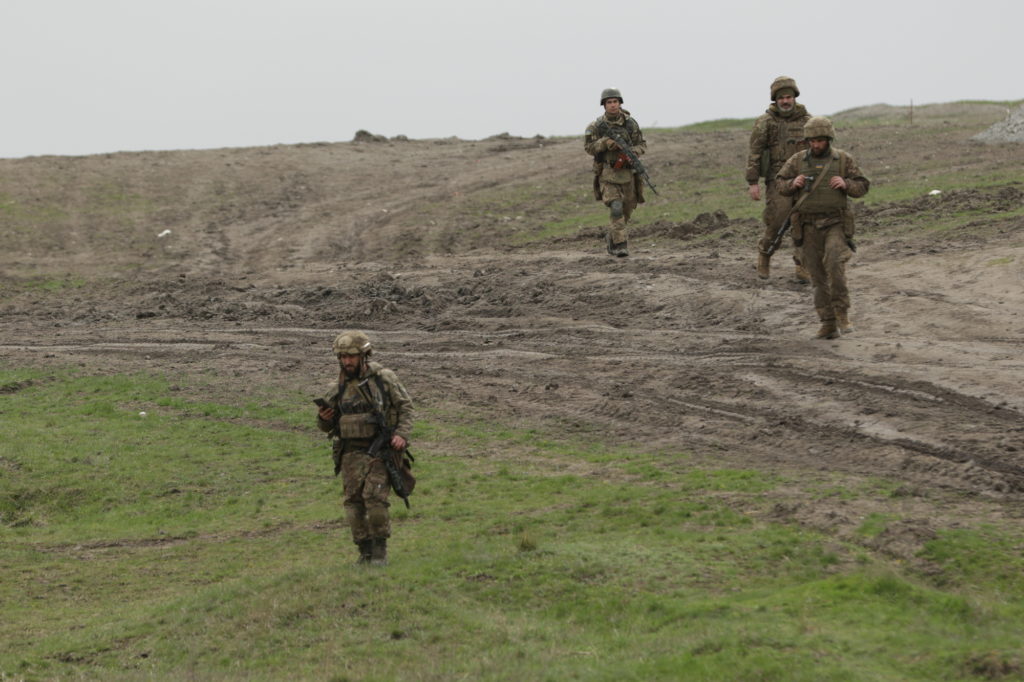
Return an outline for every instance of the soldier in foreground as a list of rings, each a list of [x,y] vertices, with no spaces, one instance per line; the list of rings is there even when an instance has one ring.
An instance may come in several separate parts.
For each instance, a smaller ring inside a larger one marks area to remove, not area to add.
[[[750,138],[748,162],[745,175],[750,199],[758,202],[762,196],[758,178],[765,177],[765,208],[763,212],[764,232],[758,244],[757,274],[761,279],[768,279],[770,272],[771,246],[792,208],[793,200],[780,194],[774,179],[784,162],[797,152],[807,148],[803,134],[803,128],[810,116],[805,107],[795,101],[800,93],[794,79],[786,76],[780,76],[774,80],[770,87],[772,104],[756,121]],[[793,258],[796,264],[795,277],[804,284],[810,280],[810,276],[802,264],[800,247],[795,246]]]
[[[610,210],[610,224],[606,238],[608,254],[620,257],[628,256],[628,235],[626,227],[636,206],[644,201],[641,176],[637,172],[636,163],[646,150],[646,144],[639,126],[628,111],[621,108],[623,101],[620,91],[611,87],[602,92],[600,102],[606,112],[588,126],[585,132],[584,148],[594,159],[593,166],[595,175],[593,184],[595,199],[604,203]]]
[[[341,365],[338,380],[319,404],[317,427],[331,436],[336,475],[341,472],[343,480],[345,513],[359,554],[358,564],[387,565],[387,541],[391,533],[388,496],[395,483],[395,475],[403,465],[414,415],[411,399],[394,372],[370,360],[372,345],[366,334],[359,331],[347,331],[334,338],[333,350]],[[404,498],[411,490],[403,490],[400,483],[397,490]],[[390,466],[385,457],[392,457]]]
[[[832,146],[835,135],[833,124],[827,117],[813,117],[805,124],[803,135],[810,149],[795,154],[788,159],[775,178],[780,194],[797,199],[790,219],[794,244],[802,245],[803,257],[814,286],[814,302],[821,324],[815,338],[830,339],[854,331],[848,315],[850,300],[845,273],[845,265],[854,251],[854,223],[849,199],[861,197],[868,192],[869,182],[862,174],[854,159],[845,151]]]

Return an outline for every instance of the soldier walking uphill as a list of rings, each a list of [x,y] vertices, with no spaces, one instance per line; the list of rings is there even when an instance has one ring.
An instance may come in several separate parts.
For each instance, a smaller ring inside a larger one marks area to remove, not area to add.
[[[392,488],[388,462],[375,449],[383,445],[385,457],[398,453],[399,467],[406,449],[414,417],[411,399],[394,372],[369,359],[373,349],[370,340],[364,332],[350,331],[336,336],[332,347],[341,367],[338,380],[320,402],[317,427],[331,436],[335,462],[335,474],[342,473],[344,493],[344,508],[354,542],[359,547],[359,564],[385,565],[387,561],[387,540],[391,533],[388,496]],[[389,442],[381,443],[379,439],[383,435]],[[392,473],[397,471],[392,463]]]
[[[764,232],[758,244],[757,274],[761,279],[768,279],[770,270],[771,247],[792,208],[793,200],[780,194],[774,178],[784,162],[797,152],[807,148],[803,135],[803,125],[811,118],[805,107],[795,101],[800,93],[794,79],[781,75],[772,82],[770,89],[772,104],[756,121],[750,138],[748,162],[745,175],[751,200],[759,201],[761,197],[759,177],[765,177],[765,208],[763,212]],[[794,260],[796,264],[796,280],[805,283],[811,278],[802,265],[800,247],[794,247]]]
[[[637,158],[646,152],[646,144],[639,126],[627,111],[621,108],[623,101],[621,93],[617,89],[609,88],[602,91],[600,103],[606,109],[603,115],[586,128],[584,146],[586,152],[594,157],[594,197],[610,208],[610,224],[606,238],[608,254],[620,257],[628,256],[627,225],[636,206],[644,202],[641,177],[636,173],[632,163],[614,137],[627,144]]]
[[[776,182],[782,195],[796,199],[791,221],[794,243],[802,246],[804,262],[809,271],[814,287],[814,303],[822,325],[815,338],[832,339],[854,330],[848,315],[850,300],[844,268],[854,249],[854,224],[849,198],[863,197],[869,190],[869,182],[862,174],[855,161],[847,152],[832,146],[835,135],[831,121],[824,117],[812,117],[805,126],[803,134],[809,144],[809,149],[795,154],[788,159],[776,176]]]

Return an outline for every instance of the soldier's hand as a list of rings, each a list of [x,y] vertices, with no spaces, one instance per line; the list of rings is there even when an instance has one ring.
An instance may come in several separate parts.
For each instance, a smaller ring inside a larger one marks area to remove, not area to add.
[[[753,184],[749,185],[749,193],[751,200],[756,201],[760,201],[760,184]]]
[[[608,150],[615,150],[619,149],[619,145],[611,138],[606,138],[605,142],[605,146],[606,146]]]
[[[830,180],[829,185],[831,189],[838,190],[845,190],[847,185],[845,179],[839,176],[833,176]]]
[[[401,451],[405,449],[407,445],[407,441],[402,437],[396,434],[392,438],[390,442],[391,447],[397,451]]]
[[[318,414],[319,418],[324,421],[332,421],[334,416],[334,409],[330,407],[319,408]]]
[[[807,178],[805,175],[801,174],[792,180],[792,186],[795,188],[802,188],[806,185]]]

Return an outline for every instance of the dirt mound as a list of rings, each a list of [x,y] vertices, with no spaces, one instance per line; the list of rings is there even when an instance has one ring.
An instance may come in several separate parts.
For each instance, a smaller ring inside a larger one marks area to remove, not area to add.
[[[1018,143],[1024,142],[1024,104],[1016,109],[1008,112],[1006,119],[995,124],[983,132],[973,136],[973,140],[987,144]]]

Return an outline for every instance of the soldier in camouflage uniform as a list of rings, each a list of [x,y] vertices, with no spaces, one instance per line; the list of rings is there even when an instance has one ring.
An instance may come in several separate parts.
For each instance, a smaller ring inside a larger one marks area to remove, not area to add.
[[[359,331],[348,331],[337,336],[333,343],[333,350],[339,361],[340,371],[338,380],[324,397],[327,404],[319,409],[317,427],[331,436],[335,459],[335,474],[339,468],[343,478],[344,498],[343,504],[354,542],[359,547],[359,564],[385,565],[387,561],[387,541],[391,533],[388,496],[392,488],[384,462],[378,458],[371,457],[367,450],[378,433],[378,424],[375,418],[374,407],[384,415],[386,424],[394,431],[389,446],[398,452],[404,452],[407,446],[414,416],[411,399],[395,373],[370,360],[372,346],[366,334]]]
[[[639,126],[628,111],[621,108],[622,96],[619,90],[610,87],[602,92],[600,101],[606,112],[588,126],[585,132],[584,148],[587,153],[594,157],[594,197],[610,208],[610,224],[606,237],[608,254],[620,257],[628,256],[627,231],[626,227],[636,206],[644,201],[641,178],[634,171],[628,158],[621,152],[620,148],[608,134],[609,130],[613,130],[632,147],[638,157],[646,152],[646,144]]]
[[[811,116],[804,106],[796,102],[799,92],[795,80],[786,76],[780,76],[773,81],[770,88],[772,104],[756,121],[750,138],[746,177],[749,194],[752,200],[759,201],[761,197],[759,177],[765,177],[765,208],[763,212],[764,232],[758,244],[759,251],[757,273],[760,278],[768,279],[770,271],[770,254],[766,251],[783,225],[792,207],[792,200],[779,193],[774,178],[784,162],[798,151],[807,149],[803,136],[803,126]],[[798,281],[805,283],[811,278],[802,264],[799,247],[794,247],[795,274]]]
[[[809,149],[791,156],[776,175],[776,182],[781,194],[795,199],[795,207],[791,218],[792,234],[795,244],[802,245],[804,262],[810,273],[814,288],[814,303],[822,325],[815,338],[832,339],[854,331],[848,315],[850,300],[844,268],[853,251],[854,222],[849,199],[863,197],[869,190],[869,181],[862,174],[854,159],[846,152],[831,145],[835,135],[831,121],[825,117],[813,117],[806,124],[803,133],[809,144]]]

